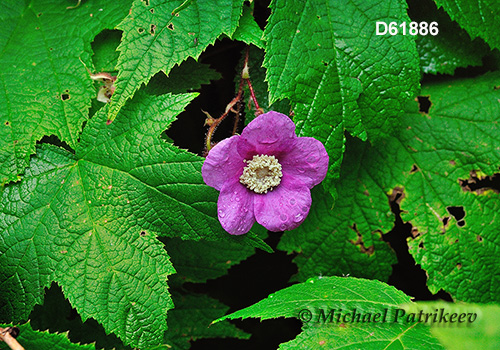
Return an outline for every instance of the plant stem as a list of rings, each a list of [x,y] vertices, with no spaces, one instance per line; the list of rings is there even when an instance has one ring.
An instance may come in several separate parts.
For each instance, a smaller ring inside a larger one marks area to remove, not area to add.
[[[6,328],[0,328],[0,341],[4,341],[12,350],[24,350],[24,349],[12,335],[11,336],[10,329],[12,328],[8,327]]]
[[[226,107],[225,111],[220,117],[216,119],[208,116],[206,123],[210,126],[206,136],[206,154],[212,147],[212,137],[216,129],[224,119],[228,116],[229,112],[233,112],[235,114],[235,118],[232,135],[235,135],[237,131],[237,128],[239,120],[239,114],[240,108],[234,109],[233,107],[238,104],[242,103],[243,93],[243,88],[246,81],[250,92],[251,98],[255,106],[256,110],[255,114],[258,116],[264,112],[262,108],[260,108],[256,97],[250,80],[248,64],[249,54],[249,48],[247,47],[245,54],[245,58],[237,94],[233,99]]]

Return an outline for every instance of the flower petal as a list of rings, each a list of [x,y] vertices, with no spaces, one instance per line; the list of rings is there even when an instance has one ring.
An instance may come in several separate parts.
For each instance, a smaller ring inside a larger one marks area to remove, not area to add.
[[[235,135],[220,142],[210,150],[206,158],[202,167],[202,174],[204,182],[208,185],[220,191],[225,182],[236,179],[239,179],[243,171],[245,164],[242,157],[237,153],[237,145],[238,139],[242,136]]]
[[[288,175],[284,174],[280,185],[273,190],[265,194],[254,196],[254,211],[257,222],[269,230],[275,232],[280,231],[291,230],[299,226],[305,219],[309,211],[311,204],[311,196],[309,188],[299,181]]]
[[[247,159],[250,150],[256,154],[260,154],[277,155],[290,149],[293,145],[294,141],[297,137],[295,134],[295,125],[291,119],[285,115],[274,111],[270,111],[257,117],[245,127],[241,134],[241,138],[238,144],[238,152]]]
[[[292,176],[296,179],[304,184],[309,188],[311,188],[323,181],[327,173],[328,167],[329,157],[323,144],[319,141],[310,137],[299,137],[295,142],[294,147],[287,153],[282,156],[279,161],[282,166],[282,172]]]
[[[247,233],[251,228],[255,221],[253,209],[254,206],[253,201],[254,194],[250,191],[238,181],[228,181],[223,186],[218,199],[218,218],[223,228],[229,233],[235,235],[239,235]]]

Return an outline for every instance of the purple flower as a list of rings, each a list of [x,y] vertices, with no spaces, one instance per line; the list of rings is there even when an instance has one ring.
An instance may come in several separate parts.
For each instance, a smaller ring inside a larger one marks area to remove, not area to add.
[[[235,135],[218,143],[209,153],[202,167],[202,175],[206,184],[220,191],[218,202],[218,217],[223,228],[231,234],[243,234],[249,231],[255,221],[271,231],[281,231],[294,229],[302,223],[308,214],[311,204],[310,189],[321,182],[326,176],[329,158],[323,144],[314,138],[296,136],[294,124],[290,118],[283,114],[272,111],[261,115],[248,124],[241,135]]]

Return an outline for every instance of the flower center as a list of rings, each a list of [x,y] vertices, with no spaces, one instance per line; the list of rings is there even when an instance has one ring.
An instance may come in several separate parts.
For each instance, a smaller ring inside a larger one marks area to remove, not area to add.
[[[273,189],[280,184],[282,175],[282,166],[274,156],[264,155],[254,155],[252,160],[243,160],[248,165],[244,168],[243,173],[240,177],[240,182],[248,188],[253,191],[260,194],[265,193]]]

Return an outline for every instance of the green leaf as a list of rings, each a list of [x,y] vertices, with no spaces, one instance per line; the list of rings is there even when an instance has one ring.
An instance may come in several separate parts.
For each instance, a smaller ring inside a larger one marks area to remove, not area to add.
[[[500,39],[498,35],[498,24],[500,20],[500,8],[496,0],[434,0],[439,7],[443,7],[450,17],[469,33],[472,38],[480,37],[493,48],[500,48]]]
[[[50,333],[46,331],[34,331],[31,327],[30,322],[20,325],[16,325],[20,331],[19,336],[16,338],[20,345],[26,349],[47,350],[94,350],[96,349],[94,345],[83,345],[70,342],[66,334]],[[5,350],[11,349],[3,342],[0,342],[0,349]],[[1,327],[5,327],[7,325],[1,325]]]
[[[417,35],[415,38],[420,59],[420,64],[424,73],[437,74],[453,74],[456,68],[460,67],[475,66],[479,66],[483,64],[482,59],[489,51],[489,47],[480,39],[471,40],[469,35],[455,22],[452,21],[443,9],[437,9],[435,4],[431,2],[418,2],[418,9],[410,8],[409,14],[412,20],[416,22],[437,23],[439,31],[438,35]]]
[[[363,139],[379,139],[398,128],[398,119],[405,101],[415,93],[419,85],[419,63],[414,41],[410,36],[397,35],[376,36],[376,21],[391,22],[410,22],[406,12],[406,3],[402,0],[357,2],[352,0],[338,1],[296,1],[274,0],[270,3],[272,11],[264,35],[267,41],[265,62],[271,103],[279,99],[288,98],[295,106],[295,120],[299,136],[313,136],[324,143],[330,157],[329,173],[323,184],[335,196],[333,184],[338,177],[344,146],[344,130]]]
[[[116,90],[110,103],[108,119],[113,120],[125,103],[143,83],[147,83],[153,75],[160,71],[168,74],[175,64],[179,64],[189,57],[198,58],[200,54],[223,33],[231,37],[237,27],[242,11],[243,0],[212,0],[187,2],[175,15],[171,13],[184,2],[180,0],[135,0],[129,14],[118,27],[124,32],[121,44],[118,48],[121,52],[117,67],[119,72],[116,84]]]
[[[401,205],[402,219],[413,226],[413,237],[408,243],[411,254],[427,273],[429,290],[435,293],[443,289],[459,300],[473,302],[498,302],[500,294],[500,277],[496,272],[500,267],[498,258],[500,242],[498,213],[500,212],[498,194],[483,188],[478,191],[470,191],[472,183],[497,172],[500,162],[499,140],[500,91],[497,87],[500,74],[495,73],[472,79],[459,80],[428,86],[423,89],[422,95],[427,96],[432,104],[428,114],[419,113],[417,103],[413,102],[402,121],[407,127],[397,137],[391,138],[374,146],[353,139],[348,142],[345,156],[343,174],[351,179],[346,181],[345,193],[353,193],[356,197],[356,208],[367,208],[367,212],[356,210],[347,213],[342,219],[349,223],[371,222],[370,227],[360,232],[372,232],[376,227],[384,233],[387,229],[385,224],[376,222],[390,209],[387,196]],[[464,211],[465,217],[459,218],[460,207]],[[344,234],[348,234],[350,228],[344,228]]]
[[[265,44],[262,38],[263,36],[263,32],[255,21],[253,15],[253,9],[247,6],[243,6],[243,13],[240,19],[239,25],[234,33],[232,37],[233,40],[238,40],[250,45],[252,44],[261,49],[264,49]]]
[[[75,155],[54,146],[42,145],[31,162],[23,182],[5,187],[0,202],[0,262],[3,268],[0,272],[0,294],[6,306],[2,311],[2,319],[25,319],[35,303],[41,303],[42,291],[53,279],[60,284],[65,295],[84,320],[91,316],[102,323],[107,332],[114,332],[127,344],[134,346],[150,345],[158,342],[166,328],[166,310],[172,307],[165,280],[174,271],[162,246],[155,236],[159,234],[190,239],[229,240],[267,246],[252,234],[234,238],[223,231],[216,217],[216,204],[217,192],[204,185],[201,175],[202,158],[162,141],[158,136],[197,94],[136,98],[123,109],[119,117],[111,125],[106,125],[107,107],[103,109],[88,122],[77,146]]]
[[[377,193],[368,204],[363,200],[368,196],[372,188],[376,188],[376,182],[367,183],[361,188],[357,188],[357,177],[363,169],[354,169],[346,164],[350,159],[346,159],[342,168],[340,180],[337,187],[339,197],[332,208],[333,198],[319,186],[315,187],[312,191],[313,202],[308,216],[304,223],[295,230],[284,232],[277,249],[298,253],[293,261],[297,264],[299,271],[292,279],[296,281],[303,281],[314,276],[328,275],[361,277],[387,281],[392,271],[392,265],[396,263],[396,256],[388,244],[382,240],[382,233],[386,233],[393,227],[394,217],[387,207],[383,212],[378,206],[379,202],[388,202],[387,197],[382,193]]]
[[[35,330],[43,331],[46,330],[52,333],[66,333],[71,342],[75,343],[90,344],[94,343],[95,349],[113,349],[120,350],[125,349],[130,350],[130,347],[125,347],[121,341],[113,334],[107,334],[102,326],[93,319],[87,319],[84,323],[81,318],[71,306],[69,302],[64,296],[61,289],[55,282],[50,287],[45,290],[43,304],[35,306],[29,317],[31,326]]]
[[[218,301],[205,295],[200,295],[192,294],[182,295],[177,293],[173,295],[176,308],[169,313],[169,329],[165,335],[164,344],[171,345],[175,349],[189,349],[190,345],[189,341],[204,338],[224,338],[229,337],[243,339],[248,339],[250,335],[237,328],[233,325],[229,323],[210,325],[213,320],[225,314],[229,308]]]
[[[35,153],[35,142],[45,135],[54,135],[72,147],[76,145],[82,123],[88,119],[88,108],[95,93],[89,76],[82,62],[90,63],[91,48],[90,44],[96,34],[105,28],[112,28],[125,16],[128,10],[127,1],[111,2],[100,4],[95,1],[88,1],[72,11],[67,9],[68,3],[63,1],[56,2],[49,0],[34,0],[24,7],[25,1],[2,3],[0,10],[1,15],[0,22],[0,64],[3,68],[0,74],[0,103],[3,107],[0,112],[0,185],[17,180],[28,164],[30,154]]]
[[[426,313],[433,314],[437,309],[440,316],[443,308],[443,313],[448,321],[439,323],[431,324],[431,334],[438,339],[445,348],[451,350],[461,350],[476,349],[493,350],[497,349],[500,342],[500,305],[471,304],[457,303],[447,303],[440,301],[436,302],[418,302],[407,307],[407,313],[413,312],[417,314],[421,310]],[[464,313],[468,315],[461,320],[475,319],[470,323],[465,322],[461,324],[458,322],[460,315]],[[452,316],[455,323],[451,323]],[[455,318],[451,315],[456,314]]]
[[[202,85],[209,84],[211,81],[220,79],[221,75],[216,71],[212,69],[208,65],[197,62],[193,59],[188,59],[178,66],[175,66],[169,73],[168,77],[161,72],[155,75],[148,84],[145,89],[146,92],[151,94],[158,95],[169,93],[183,93],[195,90],[200,89]]]
[[[364,349],[396,348],[401,349],[443,349],[436,340],[430,336],[429,328],[415,322],[394,322],[401,304],[408,303],[410,298],[394,288],[378,281],[358,279],[349,277],[318,277],[276,292],[258,303],[214,321],[218,322],[227,319],[257,317],[262,320],[279,317],[297,317],[305,323],[302,333],[295,339],[287,343],[281,344],[280,349],[357,349],[362,341]],[[355,314],[359,314],[359,323],[357,319]],[[343,318],[345,314],[349,318]]]
[[[94,40],[92,44],[92,49],[94,53],[92,59],[96,72],[116,73],[116,67],[119,55],[117,48],[120,42],[122,33],[116,29],[111,31],[107,30],[100,33]]]
[[[210,279],[214,279],[227,274],[227,270],[232,266],[247,258],[255,252],[254,248],[231,242],[185,241],[178,238],[173,238],[165,240],[165,246],[178,273],[172,278],[176,279],[181,278],[182,282],[203,283]]]

